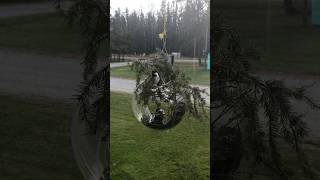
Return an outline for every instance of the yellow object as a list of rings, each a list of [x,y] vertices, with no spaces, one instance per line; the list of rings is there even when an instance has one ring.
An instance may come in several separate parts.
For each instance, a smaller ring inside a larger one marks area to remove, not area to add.
[[[162,51],[166,53],[167,53],[166,46],[167,30],[167,16],[164,15],[164,19],[163,24],[164,22],[163,27],[163,33],[162,31],[159,35],[160,40],[163,42],[163,46]]]
[[[167,24],[167,18],[165,15],[164,19],[164,23],[163,32],[160,33],[159,36],[160,39],[163,40],[166,38],[166,34]]]
[[[159,36],[159,37],[162,41],[164,38],[164,33],[160,33]]]

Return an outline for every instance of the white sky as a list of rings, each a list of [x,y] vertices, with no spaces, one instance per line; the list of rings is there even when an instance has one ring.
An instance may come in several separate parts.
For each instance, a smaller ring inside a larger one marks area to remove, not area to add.
[[[142,10],[143,12],[147,12],[151,10],[155,11],[159,10],[162,2],[162,0],[110,0],[110,7],[111,5],[110,13],[115,13],[113,12],[119,8],[120,8],[122,12],[124,12],[126,7],[128,8],[131,13],[132,11],[133,10],[139,11]],[[166,0],[166,3],[173,1],[171,0]]]

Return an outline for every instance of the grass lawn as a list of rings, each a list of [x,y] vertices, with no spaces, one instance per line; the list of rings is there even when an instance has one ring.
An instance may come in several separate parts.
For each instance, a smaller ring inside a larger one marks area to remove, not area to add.
[[[116,180],[125,180],[137,179],[141,180],[148,179],[157,179],[161,180],[178,179],[209,179],[210,167],[210,148],[209,143],[210,137],[209,122],[207,118],[201,121],[190,118],[186,118],[178,125],[174,128],[166,131],[153,130],[146,127],[141,124],[135,119],[131,109],[131,95],[125,94],[111,93],[111,165],[111,179]]]
[[[62,103],[56,100],[15,97],[15,96],[0,95],[0,180],[42,180],[46,179],[55,180],[78,180],[82,179],[80,172],[73,157],[73,153],[71,145],[71,139],[70,128],[74,105],[70,104]]]
[[[271,0],[269,6],[266,0],[259,1],[251,0],[244,0],[240,1],[232,0],[229,1],[219,0],[215,3],[217,8],[227,20],[228,23],[235,27],[238,31],[243,44],[249,47],[253,47],[259,50],[262,56],[261,60],[252,62],[256,71],[275,71],[301,74],[320,75],[320,28],[311,26],[305,27],[302,26],[302,19],[301,15],[295,16],[286,16],[282,7],[282,2],[284,1]]]
[[[0,47],[8,48],[12,48],[20,50],[29,52],[29,51],[37,53],[49,54],[65,56],[77,56],[81,55],[82,43],[81,36],[77,28],[70,29],[67,24],[65,20],[56,13],[49,13],[45,14],[35,15],[30,15],[26,16],[5,18],[0,18]]]
[[[192,84],[205,85],[209,85],[210,83],[210,71],[207,70],[203,67],[199,67],[197,63],[193,64],[194,63],[177,63],[178,68],[182,71],[190,78],[191,78],[191,82]],[[130,69],[130,66],[126,66],[124,67],[120,67],[112,68],[110,74],[110,76],[119,77],[129,79],[134,79],[137,77],[136,76],[135,72]]]

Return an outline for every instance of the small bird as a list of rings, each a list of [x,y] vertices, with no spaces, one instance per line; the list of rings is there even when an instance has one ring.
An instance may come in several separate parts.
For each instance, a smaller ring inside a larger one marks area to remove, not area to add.
[[[160,80],[160,76],[159,76],[158,72],[154,71],[152,73],[152,80],[154,84],[155,85],[159,85]]]

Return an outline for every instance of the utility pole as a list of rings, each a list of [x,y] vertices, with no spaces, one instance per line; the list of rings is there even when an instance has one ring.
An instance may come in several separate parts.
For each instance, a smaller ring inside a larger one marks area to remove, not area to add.
[[[206,27],[205,40],[205,53],[207,53],[208,47],[208,26]]]
[[[206,28],[205,41],[205,52],[208,53],[208,34],[210,26],[209,22],[210,24],[210,5],[208,5],[207,10],[207,14],[208,20],[206,26],[207,24]]]

